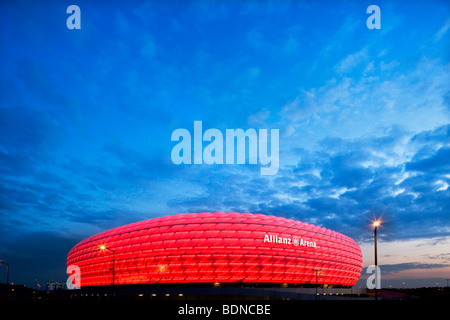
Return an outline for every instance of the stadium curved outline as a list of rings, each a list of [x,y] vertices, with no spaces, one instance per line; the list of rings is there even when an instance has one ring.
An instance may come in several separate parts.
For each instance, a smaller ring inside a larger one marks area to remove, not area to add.
[[[88,238],[75,245],[68,254],[67,266],[76,265],[80,269],[80,287],[110,285],[113,280],[112,268],[114,263],[114,283],[118,285],[127,284],[210,283],[317,284],[352,286],[358,281],[362,270],[362,255],[360,247],[353,239],[332,230],[295,220],[270,215],[243,213],[204,212],[166,216],[138,222],[111,229]]]

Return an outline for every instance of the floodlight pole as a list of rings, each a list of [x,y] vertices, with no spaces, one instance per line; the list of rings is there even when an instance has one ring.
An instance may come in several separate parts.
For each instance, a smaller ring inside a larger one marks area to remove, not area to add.
[[[375,269],[375,300],[378,300],[378,276],[379,278],[378,271],[377,250],[377,230],[380,223],[379,221],[375,221],[373,225],[374,227],[374,251]]]
[[[112,252],[113,256],[113,261],[112,259],[113,264],[112,269],[112,284],[114,288],[115,284],[115,251],[112,249],[106,248],[106,250],[108,250]]]
[[[115,250],[105,247],[107,246],[102,245],[101,247],[100,245],[100,250],[107,250],[112,252],[113,256],[112,263],[113,261],[112,272],[112,279],[113,293],[115,296]]]
[[[113,280],[112,278],[113,282],[113,286],[115,286],[115,251],[113,250],[111,250],[113,254],[113,266],[112,272]]]
[[[316,275],[316,288],[315,292],[316,296],[316,300],[317,300],[318,282],[318,272],[322,270],[318,268],[316,268],[312,270],[315,271]]]

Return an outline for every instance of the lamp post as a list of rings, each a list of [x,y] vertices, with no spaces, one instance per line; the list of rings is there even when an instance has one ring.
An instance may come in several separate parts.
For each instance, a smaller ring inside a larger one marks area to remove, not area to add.
[[[321,270],[320,268],[314,268],[313,271],[315,271],[316,275],[316,293],[315,291],[316,296],[316,300],[317,300],[317,296],[318,282],[318,272],[322,271]]]
[[[115,285],[115,251],[112,249],[107,248],[105,245],[101,245],[100,248],[100,250],[107,250],[112,252],[113,254],[113,261],[112,274],[113,278],[112,281],[113,289]]]
[[[378,300],[378,282],[379,284],[378,276],[379,278],[378,271],[377,252],[377,230],[381,223],[381,221],[379,220],[377,220],[373,222],[374,232],[374,250],[375,270],[375,300]]]

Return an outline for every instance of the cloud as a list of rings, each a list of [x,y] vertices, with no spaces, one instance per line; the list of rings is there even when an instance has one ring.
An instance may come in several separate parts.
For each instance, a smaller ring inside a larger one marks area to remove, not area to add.
[[[252,127],[258,127],[262,128],[267,127],[267,123],[266,122],[270,117],[270,111],[268,110],[261,110],[253,114],[250,114],[248,118],[248,124]]]
[[[374,58],[369,55],[366,50],[362,50],[357,56],[367,56],[375,65],[375,71],[368,77],[356,72],[352,77],[338,77],[329,79],[322,87],[308,89],[300,88],[300,94],[286,103],[280,112],[281,119],[280,126],[290,128],[292,141],[300,141],[306,144],[322,139],[327,136],[342,137],[356,137],[364,135],[380,135],[385,130],[395,126],[399,126],[406,130],[416,133],[436,128],[448,123],[449,119],[447,96],[448,92],[446,84],[448,80],[447,70],[448,66],[437,60],[422,59],[413,70],[406,75],[402,73],[401,66],[393,67],[388,74],[382,74],[381,67],[387,62],[379,58]]]
[[[298,159],[296,165],[283,167],[272,180],[263,179],[249,166],[226,167],[214,168],[206,166],[195,168],[186,168],[192,175],[189,181],[198,192],[192,196],[188,194],[168,202],[170,207],[183,212],[219,210],[224,211],[253,212],[278,215],[316,224],[342,232],[362,242],[368,237],[360,232],[369,226],[370,220],[381,215],[385,221],[383,235],[388,240],[435,236],[444,236],[450,234],[450,227],[447,215],[450,205],[448,188],[436,192],[438,181],[449,181],[450,173],[444,161],[448,151],[443,150],[421,156],[423,145],[430,141],[441,145],[445,140],[448,124],[434,130],[426,131],[414,135],[398,127],[390,129],[382,136],[351,138],[326,138],[320,141],[313,150],[299,149],[295,151]],[[418,224],[421,224],[421,233],[414,232]],[[422,171],[412,174],[411,167]],[[408,150],[407,156],[398,150]],[[200,181],[196,180],[197,175],[204,178]]]
[[[77,139],[68,141],[69,133],[75,131],[72,126],[61,127],[59,119],[55,119],[52,113],[26,107],[0,108],[0,217],[6,233],[10,234],[13,226],[18,230],[30,232],[38,230],[51,232],[60,229],[73,233],[70,224],[82,225],[86,233],[100,227],[113,227],[121,223],[135,220],[159,209],[157,205],[151,211],[149,202],[153,197],[161,199],[164,187],[158,187],[153,181],[164,174],[169,181],[178,168],[170,163],[170,152],[150,145],[138,152],[131,146],[124,147],[121,143],[105,143],[104,149],[97,149],[88,142],[81,148],[76,145]],[[85,154],[79,150],[95,150]],[[141,197],[141,201],[132,201]],[[167,158],[160,155],[167,154]],[[151,187],[151,191],[144,190]],[[142,207],[145,202],[149,203]]]
[[[327,164],[321,169],[332,171],[333,175],[329,182],[336,187],[342,186],[347,188],[360,187],[365,182],[371,179],[374,175],[373,170],[369,168],[362,167],[360,161],[369,158],[362,152],[349,152],[337,155],[331,158]]]
[[[437,41],[439,41],[447,32],[450,28],[450,19],[447,19],[443,25],[439,30],[434,36],[434,40]]]
[[[56,232],[26,232],[20,231],[20,235],[10,232],[1,235],[0,257],[9,263],[10,267],[10,282],[27,285],[34,288],[38,283],[44,285],[49,281],[63,282],[67,279],[66,268],[66,260],[67,254],[74,245],[83,239],[77,237],[73,237]]]
[[[352,54],[350,54],[338,63],[335,67],[336,71],[341,74],[346,73],[351,71],[357,66],[361,64],[368,59],[368,49],[364,48]]]
[[[445,173],[450,172],[450,161],[449,163],[450,155],[450,147],[442,147],[435,153],[429,157],[419,160],[413,161],[407,164],[406,170],[427,172],[434,171]],[[416,155],[419,157],[421,155]]]
[[[42,111],[25,107],[4,107],[0,109],[0,150],[4,161],[9,161],[4,167],[8,165],[21,165],[22,170],[33,167],[33,163],[37,161],[42,161],[49,158],[51,154],[51,150],[56,148],[62,141],[64,134],[64,130],[59,127],[58,122],[46,113]]]
[[[381,267],[381,271],[382,275],[388,275],[393,273],[397,273],[404,272],[408,270],[432,269],[442,268],[450,266],[449,264],[430,263],[410,262],[406,262],[408,263],[388,264],[383,264]]]

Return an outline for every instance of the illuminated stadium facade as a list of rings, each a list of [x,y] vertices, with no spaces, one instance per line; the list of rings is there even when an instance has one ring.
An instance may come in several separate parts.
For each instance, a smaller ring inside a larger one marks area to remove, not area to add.
[[[204,284],[223,283],[244,285],[249,284],[273,285],[278,284],[298,286],[320,284],[334,286],[352,286],[358,281],[362,268],[362,256],[361,249],[355,241],[344,235],[328,229],[295,220],[261,214],[209,212],[184,214],[162,217],[130,224],[109,230],[90,237],[75,245],[68,255],[67,266],[75,265],[79,267],[81,287],[112,285],[114,276],[114,285],[155,284]]]

